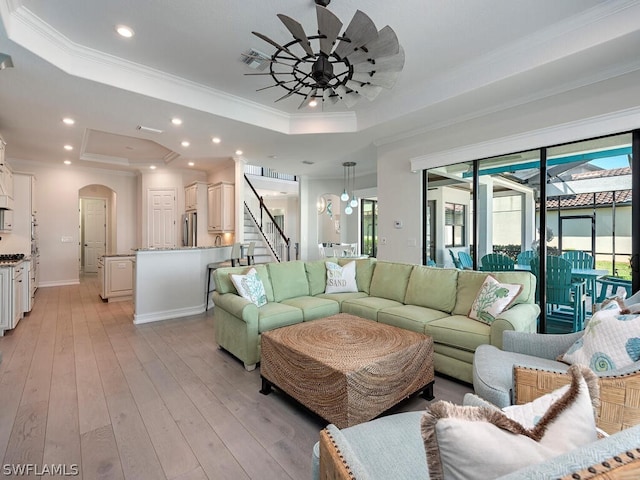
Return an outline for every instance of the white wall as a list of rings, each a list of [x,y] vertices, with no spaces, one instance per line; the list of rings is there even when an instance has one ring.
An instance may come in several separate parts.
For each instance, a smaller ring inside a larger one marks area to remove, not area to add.
[[[420,172],[415,173],[411,172],[408,158],[403,159],[392,152],[381,152],[378,159],[377,191],[378,197],[378,243],[377,258],[381,260],[412,263],[421,263],[422,259],[422,176]],[[402,228],[395,228],[395,221],[402,222]]]
[[[311,179],[304,177],[300,179],[300,209],[301,213],[300,224],[300,236],[301,246],[300,259],[305,260],[312,260],[320,258],[317,246],[319,241],[318,222],[317,202],[319,195],[330,193],[341,194],[344,188],[342,174],[342,169],[340,169],[340,177],[329,179]],[[340,209],[334,207],[334,213],[340,213],[340,243],[358,243],[359,208],[354,209],[351,215],[344,214],[345,202],[340,202]],[[355,180],[355,191],[369,189],[376,187],[378,177],[374,174],[360,175]]]
[[[88,185],[103,185],[113,190],[117,194],[116,219],[116,250],[125,253],[137,247],[136,234],[138,219],[136,212],[137,195],[136,190],[137,179],[134,174],[95,169],[87,169],[70,166],[50,166],[23,160],[9,159],[9,163],[14,171],[34,174],[36,178],[36,196],[40,258],[40,286],[46,286],[79,283],[79,190]],[[69,237],[71,242],[62,242],[62,237]]]

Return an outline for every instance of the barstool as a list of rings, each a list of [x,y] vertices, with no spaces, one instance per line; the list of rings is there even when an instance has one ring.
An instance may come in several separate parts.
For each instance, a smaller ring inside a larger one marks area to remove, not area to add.
[[[231,253],[231,257],[229,261],[221,262],[211,263],[207,265],[207,290],[205,294],[205,311],[209,310],[208,309],[209,301],[209,297],[213,290],[211,290],[211,278],[212,272],[218,268],[226,267],[231,266],[236,266],[240,265],[240,259],[241,243],[234,243]]]

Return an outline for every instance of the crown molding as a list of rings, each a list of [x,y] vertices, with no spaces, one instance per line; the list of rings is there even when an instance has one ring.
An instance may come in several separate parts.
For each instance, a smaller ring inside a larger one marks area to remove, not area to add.
[[[462,147],[410,158],[411,171],[421,170],[501,155],[554,145],[579,141],[600,136],[610,135],[629,131],[640,127],[640,106],[629,109],[547,127],[529,132],[499,138]]]
[[[23,5],[10,7],[9,0],[5,0],[0,11],[10,39],[71,75],[176,104],[286,134],[355,132],[357,124],[355,112],[300,114],[289,114],[203,85],[159,70],[119,58],[75,43],[45,22]]]

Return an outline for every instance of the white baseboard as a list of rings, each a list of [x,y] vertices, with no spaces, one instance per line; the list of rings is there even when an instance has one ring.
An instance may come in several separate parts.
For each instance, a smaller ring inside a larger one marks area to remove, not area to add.
[[[198,306],[171,310],[153,312],[142,314],[134,314],[134,318],[133,323],[137,325],[147,323],[184,317],[203,313],[205,309],[204,303]]]

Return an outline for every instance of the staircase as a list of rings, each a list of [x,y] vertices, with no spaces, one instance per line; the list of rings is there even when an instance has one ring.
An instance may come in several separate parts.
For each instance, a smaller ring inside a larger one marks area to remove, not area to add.
[[[247,244],[251,242],[255,242],[254,257],[256,264],[265,263],[276,261],[253,219],[245,206],[244,217],[244,244]]]

